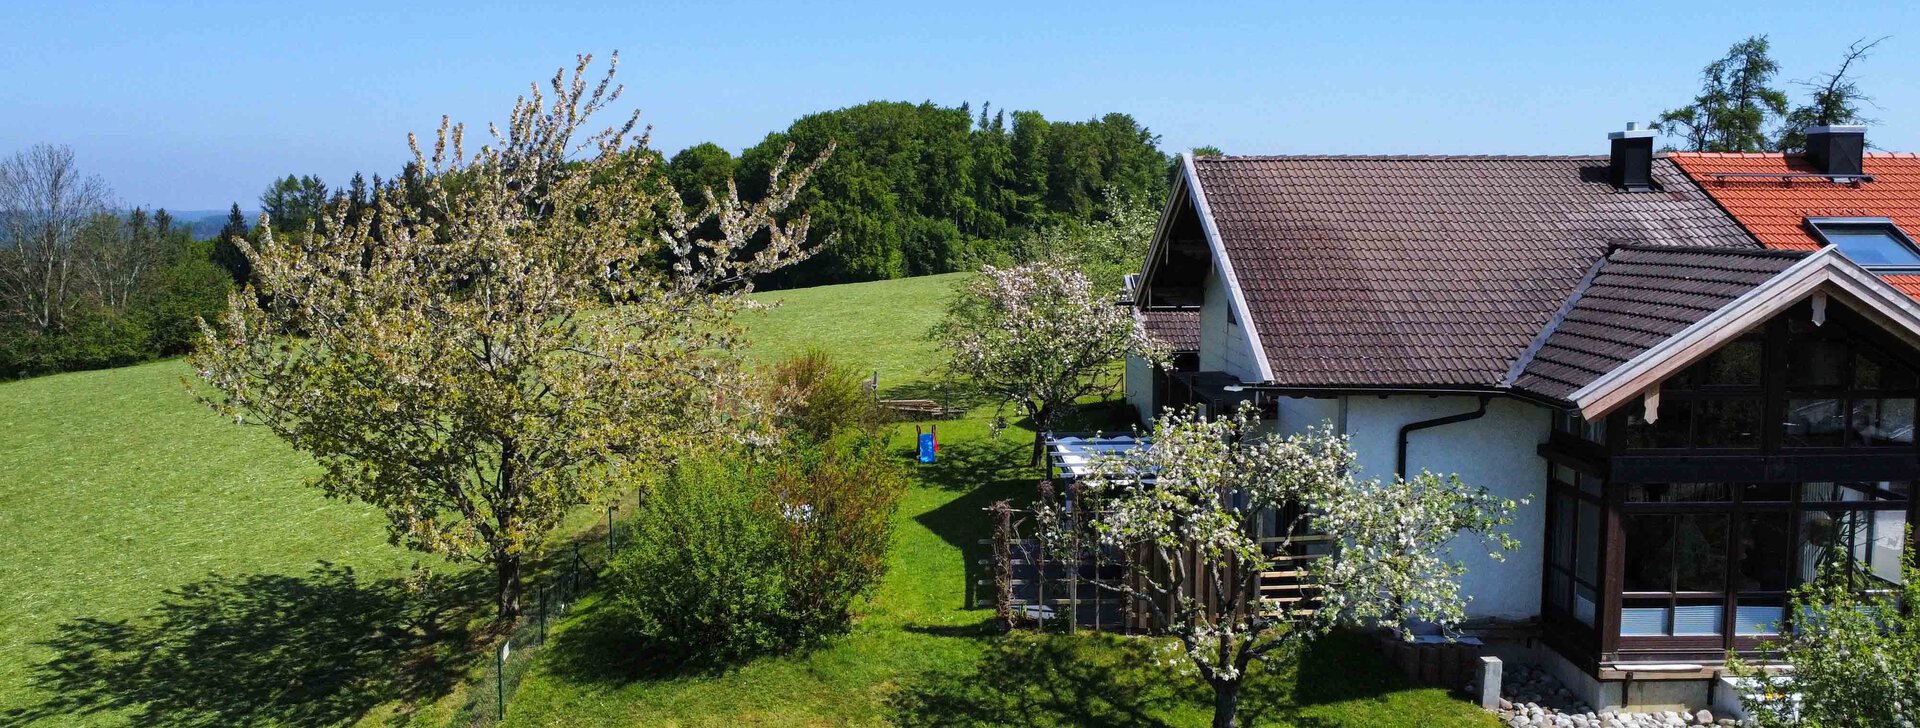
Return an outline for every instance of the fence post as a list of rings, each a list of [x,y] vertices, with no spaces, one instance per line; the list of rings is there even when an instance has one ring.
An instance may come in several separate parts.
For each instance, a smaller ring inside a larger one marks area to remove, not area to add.
[[[497,654],[496,673],[496,719],[503,721],[505,713],[504,702],[504,666],[510,651],[510,638],[503,641],[500,649]]]
[[[608,556],[610,559],[614,552],[616,544],[615,529],[614,519],[616,506],[610,504],[607,511],[608,525],[608,536],[607,540],[608,546]]]
[[[1012,603],[1013,599],[1011,537],[1011,508],[1009,500],[999,500],[990,506],[995,522],[993,536],[993,557],[996,617],[1004,630],[1012,630],[1015,625]]]
[[[543,585],[540,590],[539,625],[539,636],[541,644],[545,643],[547,632],[548,590],[547,585]]]
[[[1067,630],[1070,634],[1077,632],[1080,605],[1078,591],[1082,561],[1080,533],[1080,510],[1082,506],[1077,480],[1067,484],[1068,504],[1067,522],[1072,530],[1068,542],[1070,551],[1068,556],[1069,560],[1066,565],[1068,582],[1068,614]]]

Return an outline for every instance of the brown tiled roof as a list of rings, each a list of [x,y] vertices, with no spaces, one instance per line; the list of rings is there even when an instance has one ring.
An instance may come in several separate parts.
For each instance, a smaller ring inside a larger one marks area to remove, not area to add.
[[[1146,330],[1155,339],[1166,344],[1176,351],[1197,351],[1200,343],[1200,314],[1197,310],[1146,310],[1141,312]]]
[[[1795,251],[1741,250],[1720,248],[1625,247],[1609,252],[1575,291],[1537,339],[1537,350],[1517,364],[1525,368],[1513,383],[1518,389],[1561,399],[1717,310],[1799,261],[1807,253]]]
[[[1195,159],[1195,170],[1278,384],[1293,386],[1501,386],[1511,368],[1591,266],[1611,244],[1641,244],[1749,248],[1758,244],[1664,158],[1653,162],[1659,192],[1619,192],[1606,181],[1606,157],[1221,157]]]

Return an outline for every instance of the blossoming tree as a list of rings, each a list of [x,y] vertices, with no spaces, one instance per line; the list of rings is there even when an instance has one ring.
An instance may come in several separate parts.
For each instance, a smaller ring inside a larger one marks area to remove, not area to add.
[[[1846,558],[1833,558],[1817,579],[1794,589],[1791,629],[1778,640],[1762,644],[1763,658],[1791,668],[1780,672],[1734,657],[1730,662],[1735,674],[1754,682],[1741,698],[1750,717],[1764,728],[1816,728],[1841,725],[1868,728],[1911,728],[1920,714],[1920,629],[1920,572],[1910,551],[1903,558],[1895,581],[1861,566],[1849,570]],[[1885,536],[1912,544],[1910,533],[1893,533]]]
[[[1058,416],[1079,398],[1112,393],[1120,380],[1113,364],[1129,352],[1161,360],[1164,348],[1152,342],[1130,308],[1100,292],[1089,278],[1069,262],[1058,258],[1014,267],[988,266],[961,285],[933,336],[948,352],[948,370],[1008,404],[1017,405],[1032,421],[1036,434],[1032,461],[1038,465],[1045,432],[1053,427]]]
[[[375,216],[355,216],[338,204],[304,235],[281,239],[265,224],[257,249],[236,238],[253,264],[255,287],[231,296],[231,312],[205,332],[191,363],[211,389],[203,400],[237,421],[264,425],[321,464],[316,484],[331,495],[365,501],[386,511],[394,541],[452,558],[489,563],[497,573],[499,615],[506,620],[518,614],[522,560],[572,507],[594,501],[642,467],[714,439],[748,438],[754,414],[736,358],[735,313],[747,307],[753,277],[805,258],[807,217],[781,218],[820,160],[790,175],[776,164],[765,199],[744,204],[733,190],[706,194],[707,208],[689,215],[675,194],[658,195],[637,114],[599,132],[585,131],[588,120],[618,98],[617,55],[603,78],[589,85],[587,55],[570,75],[555,73],[547,97],[538,86],[516,103],[504,129],[490,126],[492,142],[469,155],[462,126],[443,122],[430,154],[409,138],[424,190],[380,194]]]
[[[1465,567],[1449,555],[1449,544],[1464,533],[1484,537],[1496,558],[1517,543],[1501,529],[1510,522],[1514,504],[1452,478],[1425,473],[1392,483],[1354,478],[1354,457],[1345,440],[1325,430],[1284,437],[1261,435],[1254,408],[1248,405],[1229,415],[1211,419],[1191,411],[1169,413],[1157,421],[1150,448],[1097,458],[1080,482],[1075,504],[1043,504],[1038,511],[1043,547],[1063,554],[1087,544],[1123,553],[1128,579],[1093,582],[1145,610],[1215,693],[1215,727],[1234,726],[1240,689],[1250,668],[1297,658],[1306,644],[1336,625],[1353,624],[1455,623],[1463,618],[1465,601],[1457,582]],[[1319,596],[1311,607],[1263,597],[1258,586],[1275,553],[1288,553],[1311,537],[1330,539],[1332,548],[1304,567]]]

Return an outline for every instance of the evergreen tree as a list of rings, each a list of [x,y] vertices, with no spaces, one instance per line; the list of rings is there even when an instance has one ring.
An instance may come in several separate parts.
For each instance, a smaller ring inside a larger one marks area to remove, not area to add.
[[[1657,128],[1684,141],[1680,148],[1689,151],[1734,152],[1759,152],[1774,146],[1765,130],[1769,123],[1782,117],[1787,112],[1788,96],[1770,84],[1779,67],[1769,56],[1769,41],[1765,35],[1751,37],[1731,47],[1726,55],[1703,68],[1701,92],[1691,104],[1663,112]]]
[[[1872,122],[1860,114],[1860,105],[1872,102],[1859,88],[1852,74],[1855,64],[1869,56],[1870,52],[1887,38],[1883,37],[1871,42],[1860,39],[1850,45],[1837,69],[1813,80],[1798,82],[1812,93],[1806,103],[1796,107],[1787,114],[1778,145],[1781,151],[1804,151],[1806,143],[1805,132],[1811,127],[1842,124],[1863,124]]]
[[[250,230],[236,202],[232,204],[227,221],[214,240],[210,256],[213,262],[228,273],[236,285],[244,285],[251,279],[251,264],[235,241],[248,238]]]

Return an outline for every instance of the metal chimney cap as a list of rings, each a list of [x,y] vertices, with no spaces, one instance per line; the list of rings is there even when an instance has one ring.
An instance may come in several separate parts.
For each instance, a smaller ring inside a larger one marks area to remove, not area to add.
[[[1865,134],[1867,130],[1866,125],[1850,124],[1848,125],[1830,125],[1816,126],[1808,128],[1806,133],[1811,134],[1823,133],[1828,134]]]
[[[1622,131],[1610,132],[1607,138],[1614,139],[1649,138],[1655,136],[1657,132],[1651,128],[1641,129],[1639,122],[1628,122],[1626,130]]]

